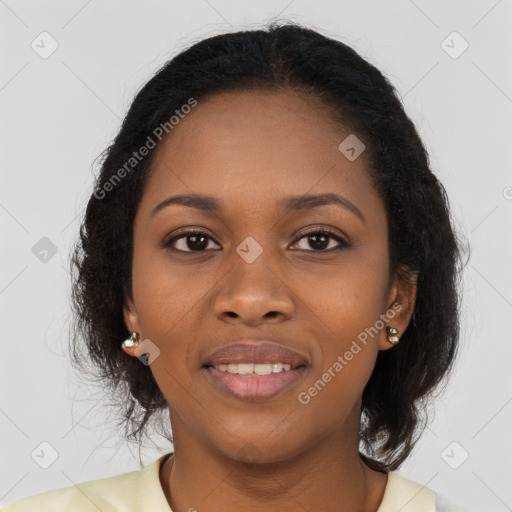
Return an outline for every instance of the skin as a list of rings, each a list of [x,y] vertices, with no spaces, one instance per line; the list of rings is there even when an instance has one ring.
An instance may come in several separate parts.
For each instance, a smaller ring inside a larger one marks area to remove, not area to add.
[[[306,406],[299,402],[298,393],[309,389],[366,328],[370,327],[397,302],[403,306],[389,323],[403,334],[412,316],[416,290],[414,283],[406,284],[389,276],[388,235],[384,205],[368,175],[366,153],[351,162],[337,148],[352,131],[332,121],[327,108],[316,99],[293,92],[244,91],[219,94],[203,99],[175,128],[159,148],[134,222],[133,297],[125,301],[125,325],[159,348],[160,353],[149,366],[169,405],[176,451],[160,468],[161,485],[173,512],[184,512],[193,507],[202,512],[233,510],[275,511],[318,510],[356,512],[375,512],[381,503],[388,477],[367,467],[358,457],[361,395],[374,367],[378,351],[392,349],[384,327]],[[311,363],[299,384],[271,399],[250,404],[222,393],[212,385],[202,364],[207,353],[245,337],[275,340],[305,355]],[[348,209],[333,204],[286,213],[277,206],[285,196],[334,192],[349,199],[363,213],[364,221]],[[151,217],[153,207],[168,197],[180,193],[195,193],[217,197],[225,207],[224,213],[214,213],[172,204]],[[193,252],[185,237],[173,244],[181,253],[161,244],[187,225],[208,234],[206,250]],[[330,228],[350,242],[350,246],[329,252],[340,244],[329,237],[327,249],[315,250],[305,234],[315,228]],[[249,235],[264,249],[261,255],[250,264],[238,255],[236,247]],[[133,357],[137,349],[124,349]]]

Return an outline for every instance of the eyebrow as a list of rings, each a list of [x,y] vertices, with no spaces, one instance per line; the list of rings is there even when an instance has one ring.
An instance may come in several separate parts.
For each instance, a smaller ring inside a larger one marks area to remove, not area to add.
[[[288,196],[281,201],[281,205],[285,213],[305,209],[309,209],[325,205],[334,204],[344,207],[353,213],[364,223],[365,218],[361,211],[348,199],[339,195],[332,193],[326,193],[324,194],[309,194],[298,196]],[[152,217],[165,208],[172,205],[180,205],[214,213],[224,213],[225,209],[219,200],[213,197],[199,194],[180,194],[167,198],[155,206],[150,215]]]

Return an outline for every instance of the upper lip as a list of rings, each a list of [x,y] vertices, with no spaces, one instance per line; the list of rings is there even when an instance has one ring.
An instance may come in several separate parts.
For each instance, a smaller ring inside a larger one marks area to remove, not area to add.
[[[245,339],[233,344],[227,345],[216,350],[208,355],[205,360],[205,366],[216,366],[222,364],[234,364],[253,363],[257,364],[268,363],[279,363],[290,364],[292,368],[302,366],[308,366],[308,359],[302,354],[280,344],[269,340],[253,340]]]

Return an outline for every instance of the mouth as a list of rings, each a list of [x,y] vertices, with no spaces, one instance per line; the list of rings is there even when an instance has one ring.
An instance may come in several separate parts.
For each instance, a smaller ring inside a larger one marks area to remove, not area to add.
[[[270,399],[288,390],[298,382],[307,370],[309,363],[306,357],[281,345],[270,342],[259,343],[249,342],[234,344],[218,350],[208,357],[203,367],[207,372],[210,382],[219,390],[242,401],[255,402]]]

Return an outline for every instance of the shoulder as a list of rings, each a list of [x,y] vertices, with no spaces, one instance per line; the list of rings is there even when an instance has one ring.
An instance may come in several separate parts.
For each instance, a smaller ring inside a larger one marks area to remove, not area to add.
[[[78,510],[82,512],[113,511],[122,511],[129,510],[122,504],[133,503],[137,487],[139,472],[135,471],[108,478],[84,482],[68,487],[51,490],[20,499],[3,508],[1,512],[61,512],[73,510]]]
[[[51,490],[20,499],[1,508],[1,512],[68,512],[72,510],[79,510],[83,512],[128,512],[139,509],[133,505],[139,502],[141,492],[147,491],[147,484],[158,485],[158,473],[160,462],[166,456],[163,456],[142,470],[129,472],[106,478],[87,481],[68,487]]]
[[[377,512],[436,512],[435,508],[436,496],[435,492],[428,488],[418,483],[408,479],[393,471],[388,472],[388,480],[382,501]]]
[[[377,512],[463,512],[445,497],[439,495],[431,489],[419,483],[406,478],[391,470],[388,474],[388,481],[381,504]]]

